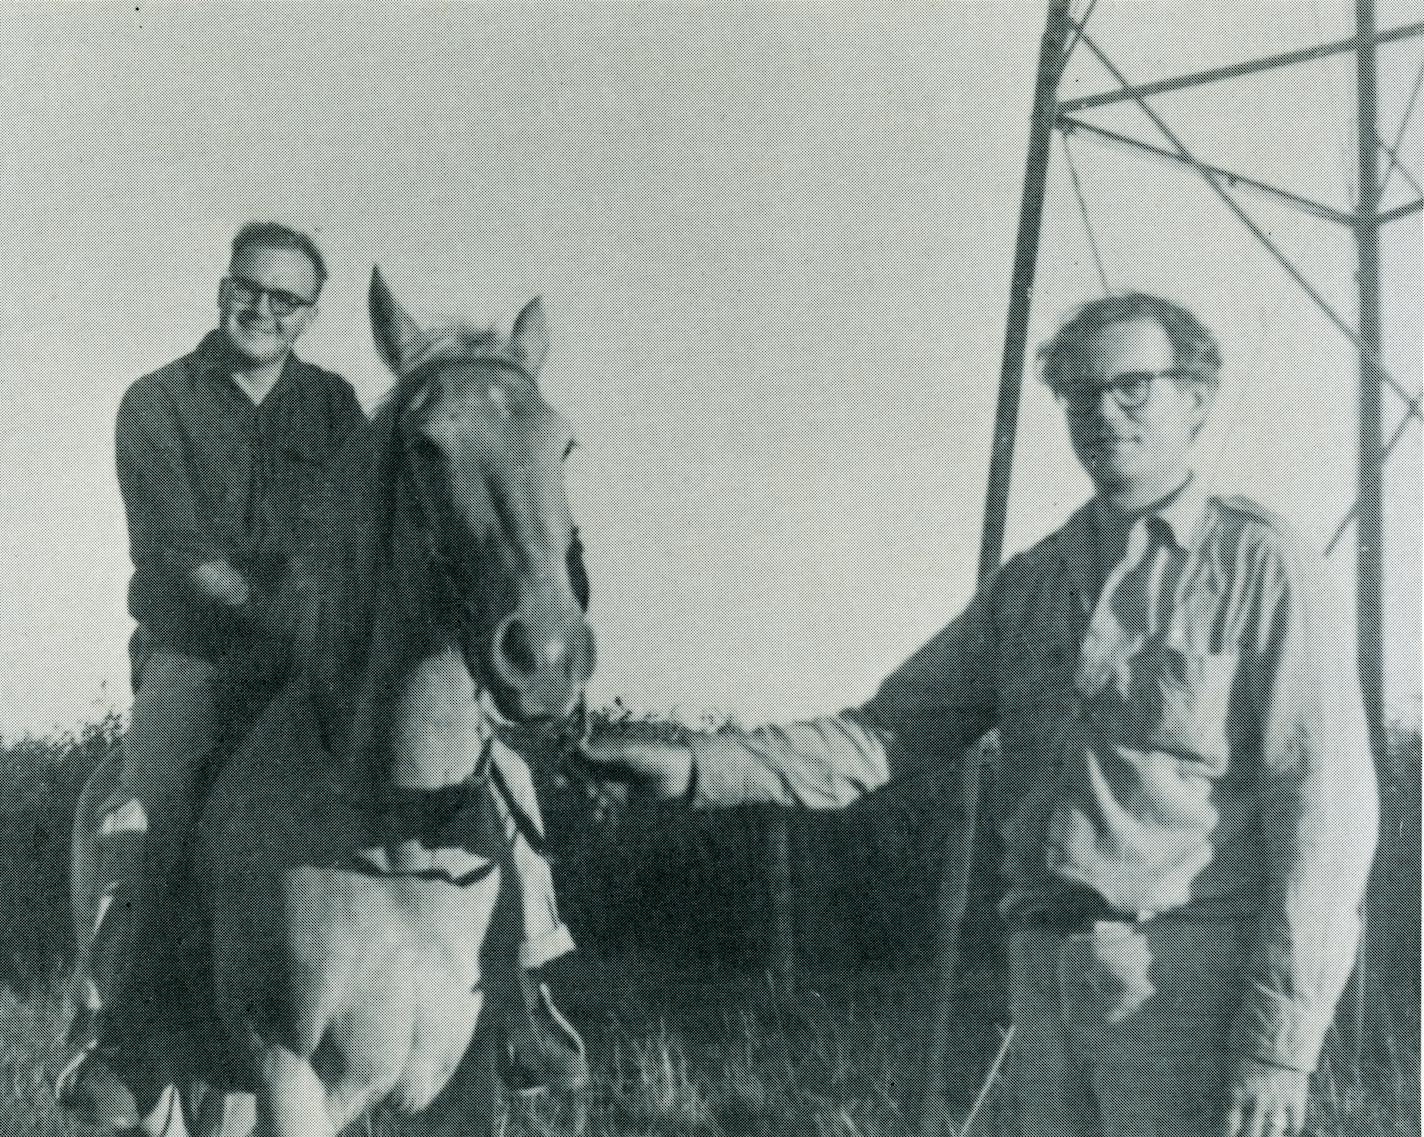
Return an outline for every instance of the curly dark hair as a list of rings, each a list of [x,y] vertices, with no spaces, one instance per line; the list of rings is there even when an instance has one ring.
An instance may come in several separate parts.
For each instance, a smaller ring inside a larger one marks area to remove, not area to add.
[[[1175,350],[1175,370],[1187,381],[1216,387],[1222,362],[1218,343],[1210,331],[1188,309],[1156,296],[1138,292],[1106,296],[1083,304],[1073,311],[1039,352],[1043,382],[1056,392],[1084,374],[1091,357],[1091,341],[1105,326],[1141,318],[1152,318],[1162,329]]]
[[[235,261],[243,249],[250,247],[270,249],[284,249],[296,251],[305,255],[313,265],[319,294],[327,278],[327,272],[323,257],[312,238],[304,233],[277,222],[269,221],[259,221],[243,225],[232,240],[231,259]]]

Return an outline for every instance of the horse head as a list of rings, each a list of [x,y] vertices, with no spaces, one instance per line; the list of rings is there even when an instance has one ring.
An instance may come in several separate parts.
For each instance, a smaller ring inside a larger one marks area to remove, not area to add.
[[[567,500],[563,469],[574,442],[565,419],[543,399],[537,380],[549,348],[542,303],[536,298],[521,311],[509,335],[457,326],[426,331],[395,300],[378,271],[373,272],[369,301],[375,341],[382,358],[398,379],[394,444],[405,469],[407,512],[415,517],[425,546],[421,558],[437,601],[431,606],[444,627],[437,631],[464,655],[470,674],[504,718],[524,725],[564,721],[578,706],[595,662],[595,641],[585,617],[587,590],[577,532]]]

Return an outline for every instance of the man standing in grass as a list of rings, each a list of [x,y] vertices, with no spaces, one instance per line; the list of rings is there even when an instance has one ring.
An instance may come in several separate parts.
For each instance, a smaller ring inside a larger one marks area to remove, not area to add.
[[[1001,908],[1010,931],[1012,1017],[1016,1030],[1009,1095],[1012,1130],[1035,1137],[1109,1135],[1291,1137],[1304,1125],[1308,1082],[1358,947],[1358,914],[1377,832],[1378,794],[1350,640],[1320,562],[1284,524],[1248,499],[1211,497],[1191,467],[1195,440],[1212,410],[1221,360],[1213,337],[1190,312],[1156,297],[1132,293],[1091,302],[1076,311],[1041,352],[1044,379],[1064,405],[1071,442],[1097,493],[1058,530],[1003,566],[957,618],[892,674],[864,707],[794,725],[694,736],[685,744],[604,740],[589,745],[589,765],[598,776],[629,779],[658,796],[706,808],[756,802],[836,808],[904,773],[954,761],[987,730],[1000,730],[1003,761],[991,814],[1004,840]]]

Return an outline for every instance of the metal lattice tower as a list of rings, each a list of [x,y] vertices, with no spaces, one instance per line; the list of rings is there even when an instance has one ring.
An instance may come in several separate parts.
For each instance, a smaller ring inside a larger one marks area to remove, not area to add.
[[[1089,0],[1081,16],[1072,15],[1073,0],[1049,0],[1037,71],[1004,344],[979,565],[980,582],[998,567],[1002,552],[1034,284],[1053,136],[1061,134],[1074,194],[1087,222],[1087,209],[1068,141],[1072,136],[1110,145],[1193,171],[1305,296],[1355,348],[1360,374],[1357,497],[1324,551],[1332,552],[1352,522],[1356,524],[1358,652],[1370,732],[1378,754],[1384,741],[1383,476],[1386,462],[1411,423],[1421,418],[1421,393],[1405,390],[1389,373],[1381,358],[1380,233],[1388,224],[1424,211],[1424,187],[1399,161],[1399,149],[1424,83],[1423,60],[1392,146],[1378,135],[1376,51],[1382,44],[1424,38],[1424,21],[1378,30],[1374,0],[1355,0],[1355,34],[1347,38],[1145,83],[1133,83],[1093,37],[1089,25],[1098,0]],[[1153,97],[1347,54],[1356,56],[1357,192],[1354,210],[1325,204],[1253,176],[1198,158],[1151,103]],[[921,1137],[943,1137],[950,1123],[942,1078],[949,1046],[960,931],[969,897],[982,773],[977,755],[964,761],[957,813],[940,889],[937,973],[940,988],[926,1044],[919,1128]],[[1250,195],[1262,196],[1353,234],[1358,260],[1358,310],[1353,320],[1334,308],[1240,201]],[[1060,100],[1058,91],[1069,60],[1078,49],[1091,53],[1117,88],[1084,97]],[[1150,141],[1092,123],[1081,112],[1124,102],[1134,103],[1155,128],[1158,137]],[[1368,920],[1353,997],[1356,1058],[1362,1035]],[[1382,210],[1384,185],[1396,170],[1410,184],[1414,195],[1401,205]],[[1384,435],[1383,412],[1387,389],[1403,404],[1403,415],[1387,440]],[[1087,240],[1105,290],[1108,282],[1090,225]],[[1381,155],[1389,162],[1381,176]]]

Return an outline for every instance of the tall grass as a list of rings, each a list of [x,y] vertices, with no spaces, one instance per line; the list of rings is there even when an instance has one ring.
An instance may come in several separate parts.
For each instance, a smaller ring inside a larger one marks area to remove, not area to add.
[[[589,1038],[596,1083],[582,1101],[514,1103],[504,1124],[507,1137],[628,1137],[649,1134],[875,1137],[909,1134],[921,1017],[929,1004],[928,959],[940,836],[934,785],[907,785],[839,815],[797,818],[792,825],[801,975],[794,993],[777,989],[763,974],[769,946],[761,813],[694,815],[668,808],[620,805],[548,769],[540,776],[564,908],[583,950],[560,975],[560,1000]],[[67,893],[69,821],[84,776],[118,744],[122,723],[113,715],[63,737],[0,740],[0,933],[0,1136],[70,1134],[49,1093],[65,1013],[59,993],[70,945]],[[1370,897],[1369,967],[1358,1044],[1353,1034],[1357,1010],[1347,995],[1312,1094],[1310,1132],[1316,1137],[1397,1137],[1419,1133],[1419,737],[1396,730],[1381,764],[1384,822]],[[985,1079],[1003,1019],[1003,995],[987,887],[976,911],[960,995],[960,1045],[950,1077],[958,1125]],[[357,1133],[436,1137],[463,1132],[458,1120],[436,1114],[404,1123],[385,1116]],[[673,737],[677,725],[615,709],[598,717],[595,728]],[[992,1086],[986,1113],[976,1118],[970,1137],[994,1132]]]
[[[119,745],[123,728],[122,716],[113,711],[76,731],[43,738],[28,735],[9,741],[0,738],[0,910],[13,916],[0,924],[0,981],[22,990],[49,975],[67,956],[72,946],[69,912],[69,869],[71,824],[78,797],[89,774]]]

